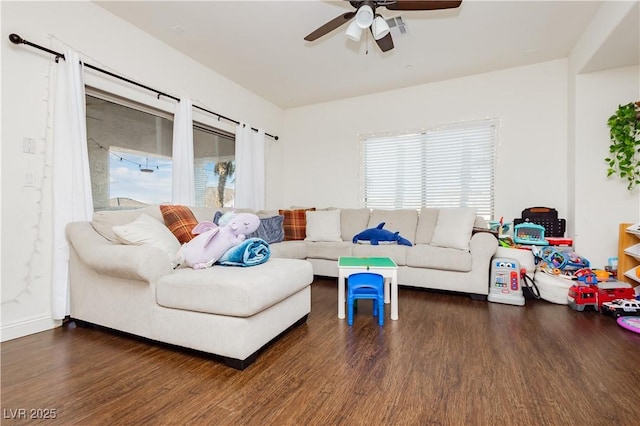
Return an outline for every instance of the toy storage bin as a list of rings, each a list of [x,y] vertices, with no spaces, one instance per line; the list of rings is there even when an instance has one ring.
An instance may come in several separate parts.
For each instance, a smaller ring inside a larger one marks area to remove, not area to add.
[[[515,226],[514,231],[514,241],[519,244],[540,245],[548,245],[548,243],[544,237],[545,228],[543,226],[530,223],[523,223]]]
[[[538,268],[534,275],[534,282],[538,288],[540,294],[540,298],[552,303],[566,305],[568,304],[568,295],[570,287],[577,282],[570,279],[564,278],[554,275],[548,274]]]

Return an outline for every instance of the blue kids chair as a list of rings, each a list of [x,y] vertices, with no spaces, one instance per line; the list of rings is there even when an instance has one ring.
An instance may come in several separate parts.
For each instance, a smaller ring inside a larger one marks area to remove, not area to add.
[[[378,322],[381,327],[384,323],[384,277],[379,274],[364,272],[349,275],[348,280],[347,306],[348,310],[348,325],[352,326],[353,322],[354,304],[357,299],[373,299],[373,315],[378,317]]]

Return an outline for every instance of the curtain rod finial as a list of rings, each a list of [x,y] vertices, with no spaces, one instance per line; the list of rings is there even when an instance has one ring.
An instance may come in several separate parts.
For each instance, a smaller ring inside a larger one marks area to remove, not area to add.
[[[14,33],[13,33],[9,35],[9,39],[12,43],[17,44],[21,44],[23,41],[22,37]]]

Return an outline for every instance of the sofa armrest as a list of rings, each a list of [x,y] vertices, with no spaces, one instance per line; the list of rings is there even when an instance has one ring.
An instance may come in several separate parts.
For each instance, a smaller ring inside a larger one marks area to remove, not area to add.
[[[476,256],[479,260],[490,259],[494,255],[497,249],[498,245],[498,239],[492,233],[486,232],[478,232],[473,235],[470,241],[470,251],[475,261]]]
[[[141,280],[149,282],[154,282],[161,277],[172,272],[171,266],[166,254],[161,250],[155,247],[119,244],[110,242],[95,231],[90,222],[74,222],[67,225],[66,234],[70,244],[84,263],[98,274],[110,276],[117,278]]]

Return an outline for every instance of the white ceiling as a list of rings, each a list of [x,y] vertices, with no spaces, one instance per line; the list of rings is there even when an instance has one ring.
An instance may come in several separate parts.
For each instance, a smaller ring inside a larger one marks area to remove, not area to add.
[[[313,42],[302,40],[306,35],[330,20],[354,8],[346,1],[309,1],[98,1],[99,5],[222,75],[283,108],[289,108],[329,101],[567,57],[600,6],[602,1],[494,1],[464,0],[458,9],[434,11],[395,12],[382,8],[377,10],[386,18],[402,15],[408,26],[408,35],[394,37],[395,49],[382,54],[372,39],[363,37],[360,42],[349,41],[344,34],[346,25]],[[638,19],[630,19],[630,29],[621,30],[623,39],[638,29]],[[621,65],[638,64],[636,36],[635,44],[636,52],[635,63]],[[619,60],[629,62],[628,54]]]

